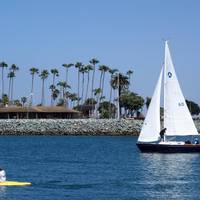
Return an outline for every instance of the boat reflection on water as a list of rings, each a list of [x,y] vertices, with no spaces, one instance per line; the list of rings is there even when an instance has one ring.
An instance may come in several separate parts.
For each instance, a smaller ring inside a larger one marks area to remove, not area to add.
[[[145,189],[146,196],[150,195],[152,197],[156,198],[160,198],[167,199],[165,198],[175,199],[179,198],[183,199],[187,199],[189,196],[193,199],[198,199],[198,195],[195,191],[199,190],[200,186],[199,185],[199,176],[200,172],[199,168],[200,162],[200,155],[198,154],[155,154],[144,153],[139,155],[140,162],[143,162],[142,168],[139,172],[139,176],[141,177],[140,185],[141,183]]]

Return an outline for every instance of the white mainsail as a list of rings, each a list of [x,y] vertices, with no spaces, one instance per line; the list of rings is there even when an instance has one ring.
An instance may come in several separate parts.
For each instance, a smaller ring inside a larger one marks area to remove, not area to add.
[[[142,129],[140,135],[138,139],[139,142],[152,142],[157,141],[159,140],[160,126],[160,100],[161,92],[162,78],[163,70],[162,68],[156,87],[148,109],[146,117],[144,121]]]
[[[164,127],[167,128],[166,135],[169,136],[176,136],[197,135],[198,133],[193,121],[191,115],[189,111],[180,87],[175,71],[171,57],[167,41],[165,44],[165,53],[164,74]]]

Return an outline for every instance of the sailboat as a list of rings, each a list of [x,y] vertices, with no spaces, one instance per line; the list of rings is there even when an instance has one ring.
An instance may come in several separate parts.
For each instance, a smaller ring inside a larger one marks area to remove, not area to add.
[[[160,75],[158,80],[148,109],[147,114],[142,127],[138,140],[137,145],[141,152],[148,152],[171,153],[181,153],[200,152],[200,145],[198,141],[198,133],[186,103],[177,78],[174,66],[172,60],[169,48],[168,41],[165,41],[165,53],[164,64],[161,70]],[[161,95],[162,84],[164,87],[164,120],[163,125],[166,130],[163,141],[160,136],[161,130],[160,107]],[[177,138],[184,138],[189,135],[190,137],[195,138],[195,142],[185,141]],[[179,137],[184,135],[185,137]]]

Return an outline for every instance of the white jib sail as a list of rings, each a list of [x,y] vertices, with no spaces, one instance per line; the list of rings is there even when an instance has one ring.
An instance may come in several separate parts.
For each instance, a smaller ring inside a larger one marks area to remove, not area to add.
[[[197,135],[198,133],[193,121],[191,115],[189,111],[180,87],[175,71],[171,57],[167,41],[165,44],[165,59],[164,68],[165,66],[164,73],[164,127],[167,128],[166,133],[167,136],[173,136],[178,135],[182,136],[191,135]]]
[[[138,139],[139,142],[154,142],[159,140],[160,126],[160,102],[161,90],[162,80],[163,70],[162,68],[160,75],[152,98],[148,109],[146,117],[144,121],[143,126]]]

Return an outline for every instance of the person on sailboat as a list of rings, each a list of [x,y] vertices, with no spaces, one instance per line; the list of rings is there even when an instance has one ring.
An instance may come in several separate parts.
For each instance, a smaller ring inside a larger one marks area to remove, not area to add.
[[[167,129],[165,128],[160,131],[160,135],[161,141],[165,142],[164,141],[164,136]]]
[[[0,167],[0,182],[2,182],[6,181],[6,172],[2,169]]]
[[[196,139],[195,137],[194,144],[199,144],[199,141],[197,137]]]

